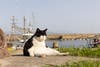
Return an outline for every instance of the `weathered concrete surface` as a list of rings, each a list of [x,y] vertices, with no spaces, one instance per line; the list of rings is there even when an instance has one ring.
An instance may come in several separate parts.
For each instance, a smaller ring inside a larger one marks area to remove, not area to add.
[[[75,62],[85,60],[100,60],[100,58],[91,58],[81,57],[67,56],[49,56],[44,58],[36,57],[28,57],[22,56],[22,50],[19,50],[15,51],[13,54],[12,52],[12,56],[8,57],[9,58],[0,59],[0,67],[43,67],[47,64],[56,65],[64,64],[65,62],[69,62],[67,63],[71,62]]]

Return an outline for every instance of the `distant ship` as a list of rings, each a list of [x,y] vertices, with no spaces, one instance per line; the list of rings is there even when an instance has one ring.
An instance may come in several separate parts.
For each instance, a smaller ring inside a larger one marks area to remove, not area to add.
[[[11,33],[11,34],[9,38],[12,38],[10,40],[14,41],[18,40],[17,41],[23,42],[27,39],[34,34],[33,26],[31,22],[26,22],[26,17],[24,15],[23,20],[23,26],[21,27],[16,24],[16,21],[15,16],[12,16],[12,23],[11,30],[12,28]]]

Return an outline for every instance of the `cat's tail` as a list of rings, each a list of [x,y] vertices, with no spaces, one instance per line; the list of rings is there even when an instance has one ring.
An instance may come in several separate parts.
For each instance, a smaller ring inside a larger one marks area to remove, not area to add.
[[[67,53],[60,53],[57,55],[61,56],[65,56],[69,55],[69,52],[65,52]]]

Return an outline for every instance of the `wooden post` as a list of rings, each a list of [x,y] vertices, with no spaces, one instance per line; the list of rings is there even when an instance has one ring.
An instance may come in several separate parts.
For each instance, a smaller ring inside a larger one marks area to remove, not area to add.
[[[58,48],[59,46],[57,41],[54,41],[53,44],[53,48]]]

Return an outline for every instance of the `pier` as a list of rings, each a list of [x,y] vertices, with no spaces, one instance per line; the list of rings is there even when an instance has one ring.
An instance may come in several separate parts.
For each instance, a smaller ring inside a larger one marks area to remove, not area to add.
[[[80,39],[81,40],[93,38],[97,38],[100,39],[100,35],[98,34],[49,34],[48,37],[48,39],[53,40],[57,39],[66,40],[75,40]]]

